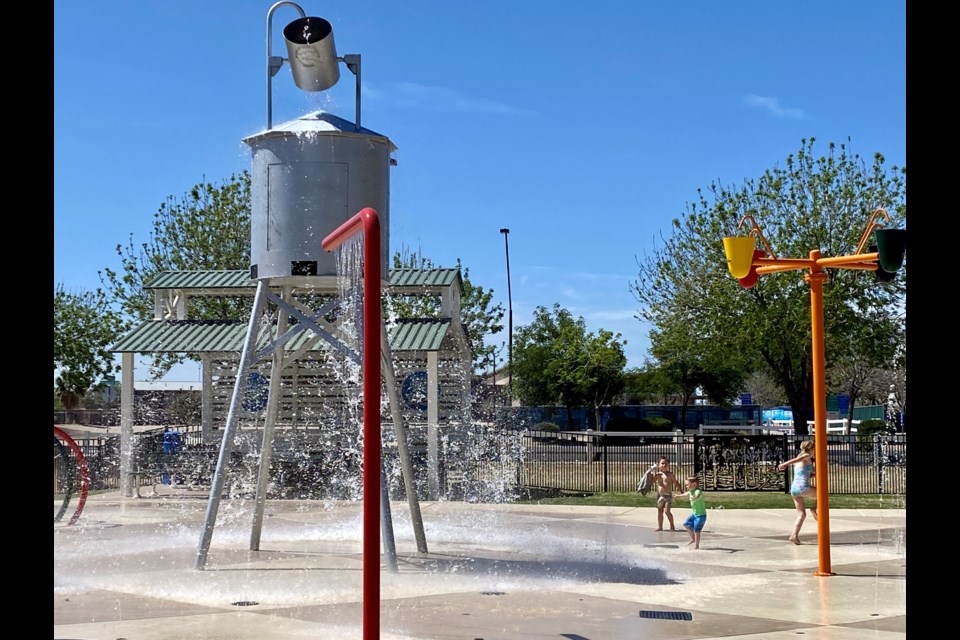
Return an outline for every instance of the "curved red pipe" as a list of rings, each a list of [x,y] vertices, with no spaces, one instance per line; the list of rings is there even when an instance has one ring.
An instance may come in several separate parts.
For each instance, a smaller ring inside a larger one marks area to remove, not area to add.
[[[379,530],[380,492],[379,479],[381,450],[380,419],[381,376],[380,363],[381,294],[380,287],[380,225],[376,211],[371,208],[364,208],[324,238],[321,247],[327,251],[333,251],[349,238],[362,230],[363,234],[363,351],[362,355],[364,444],[363,457],[363,636],[364,640],[375,640],[379,639],[380,545]]]
[[[77,506],[71,518],[68,522],[68,526],[76,523],[81,514],[88,495],[90,482],[89,473],[82,450],[72,438],[65,432],[56,426],[54,426],[55,435],[66,443],[76,457],[81,476],[80,494]]]

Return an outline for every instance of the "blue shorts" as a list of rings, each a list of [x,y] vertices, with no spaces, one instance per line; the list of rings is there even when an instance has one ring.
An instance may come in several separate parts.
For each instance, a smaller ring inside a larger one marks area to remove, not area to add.
[[[695,532],[701,532],[706,522],[706,515],[695,515],[691,514],[685,521],[683,526],[686,528],[691,529]]]

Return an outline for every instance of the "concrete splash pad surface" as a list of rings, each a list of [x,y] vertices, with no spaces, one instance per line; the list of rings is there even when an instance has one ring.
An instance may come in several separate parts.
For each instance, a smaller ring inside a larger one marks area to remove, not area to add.
[[[709,510],[701,550],[688,549],[686,532],[655,532],[655,508],[617,508],[425,502],[421,504],[429,553],[418,554],[406,504],[392,503],[399,572],[381,572],[381,639],[519,639],[714,638],[718,637],[785,638],[802,634],[816,638],[889,638],[906,636],[906,510],[831,510],[831,577],[817,577],[816,525],[808,518],[799,547],[785,542],[794,517],[793,510]],[[207,502],[200,495],[141,499],[104,494],[91,497],[78,524],[54,526],[54,638],[104,640],[316,638],[362,638],[362,507],[357,503],[310,501],[268,501],[259,551],[248,550],[253,501],[223,501],[204,571],[192,569]],[[676,508],[678,526],[690,510]]]

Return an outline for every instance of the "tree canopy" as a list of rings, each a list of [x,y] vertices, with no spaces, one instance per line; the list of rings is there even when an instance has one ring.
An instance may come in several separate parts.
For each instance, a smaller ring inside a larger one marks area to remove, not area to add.
[[[126,318],[138,323],[151,319],[154,313],[154,298],[144,286],[164,270],[223,270],[248,268],[250,261],[250,174],[243,171],[218,184],[207,182],[198,183],[180,197],[169,196],[154,215],[152,230],[147,241],[136,244],[131,235],[126,245],[116,245],[116,251],[121,260],[120,271],[107,268],[100,272],[101,282]],[[197,319],[237,319],[249,314],[251,301],[242,298],[212,297],[197,296],[190,299],[190,317]],[[184,357],[173,354],[155,354],[151,371],[156,376],[160,376]]]
[[[648,358],[641,367],[637,367],[626,369],[623,374],[624,388],[616,397],[612,403],[623,405],[656,404],[668,405],[673,404],[675,399],[681,392],[677,385],[665,375],[664,371],[657,362]]]
[[[523,404],[532,406],[557,404],[565,406],[568,412],[568,424],[572,423],[570,415],[574,407],[590,405],[598,412],[601,405],[608,403],[623,389],[624,382],[623,373],[626,362],[621,336],[602,329],[595,334],[588,332],[583,317],[574,318],[570,312],[556,304],[551,311],[542,306],[536,308],[531,323],[515,329],[512,377],[515,394]]]
[[[461,313],[461,322],[468,336],[473,354],[472,370],[476,372],[481,371],[494,353],[497,346],[486,343],[486,337],[495,335],[503,330],[502,320],[505,312],[501,303],[492,304],[493,290],[484,288],[471,282],[468,268],[464,268],[458,258],[456,266],[460,270],[463,283],[463,293],[460,301]],[[407,317],[438,317],[440,313],[440,301],[437,297],[423,296],[391,296],[390,304],[395,315]],[[414,253],[402,247],[393,255],[393,267],[422,269],[437,268],[432,260],[424,256],[420,251]]]
[[[112,309],[103,290],[71,292],[66,291],[61,283],[54,287],[53,367],[55,372],[59,372],[55,382],[57,392],[64,401],[65,406],[71,403],[64,397],[68,395],[75,399],[81,397],[103,377],[115,370],[113,353],[107,350],[111,344],[117,340],[126,328],[119,315]]]
[[[679,392],[681,399],[680,425],[686,425],[686,410],[697,391],[707,396],[713,404],[726,405],[741,388],[751,367],[749,356],[736,348],[725,335],[714,333],[706,335],[698,334],[696,326],[683,313],[668,318],[659,329],[651,332],[651,353],[657,361],[662,379]]]
[[[792,271],[763,275],[752,288],[745,288],[729,275],[721,239],[748,233],[739,226],[745,215],[751,215],[778,258],[807,258],[812,250],[819,249],[825,257],[854,254],[873,211],[882,206],[890,217],[887,227],[902,227],[906,219],[905,168],[887,167],[882,153],[874,154],[870,165],[843,144],[830,143],[824,155],[815,153],[815,138],[803,139],[799,151],[788,156],[784,164],[767,170],[757,179],[746,179],[740,187],[711,183],[671,224],[671,234],[642,257],[638,257],[638,278],[629,286],[639,304],[638,317],[654,326],[654,333],[672,332],[681,323],[700,345],[713,341],[724,344],[729,364],[748,367],[747,375],[762,366],[783,389],[797,419],[797,431],[806,432],[805,416],[812,405],[811,315],[809,289],[802,274]],[[893,362],[899,337],[904,331],[905,264],[890,282],[880,282],[870,271],[830,269],[823,289],[827,360],[870,351],[881,361]]]

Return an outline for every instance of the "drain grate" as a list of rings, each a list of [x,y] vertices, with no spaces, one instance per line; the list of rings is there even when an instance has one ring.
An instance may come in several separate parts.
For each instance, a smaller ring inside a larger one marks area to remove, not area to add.
[[[692,615],[690,612],[678,611],[657,611],[641,610],[638,615],[642,618],[655,619],[677,620],[692,621]]]
[[[254,606],[259,604],[259,602],[255,601],[246,600],[244,601],[237,601],[232,603],[233,606]]]

